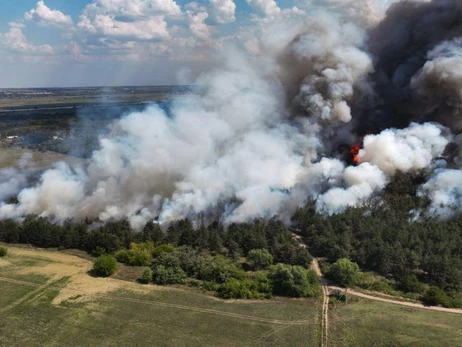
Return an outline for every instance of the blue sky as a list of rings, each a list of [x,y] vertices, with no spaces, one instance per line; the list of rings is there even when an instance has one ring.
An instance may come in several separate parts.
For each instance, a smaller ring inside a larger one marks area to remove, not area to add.
[[[291,13],[304,14],[310,12],[312,4],[338,4],[337,0],[123,0],[0,0],[0,87],[27,87],[56,86],[178,84],[178,72],[190,71],[186,75],[194,76],[210,65],[210,57],[213,52],[230,43],[237,43],[246,46],[252,38],[253,29],[258,30],[259,25]],[[360,0],[372,2],[382,0]],[[351,3],[357,0],[343,0]]]
[[[247,25],[255,22],[256,18],[263,20],[271,14],[261,7],[262,2],[279,11],[295,6],[294,0],[285,0],[278,3],[273,0],[113,0],[1,0],[0,6],[0,87],[57,86],[126,84],[168,84],[177,83],[176,72],[182,69],[190,69],[196,75],[207,63],[209,53]]]

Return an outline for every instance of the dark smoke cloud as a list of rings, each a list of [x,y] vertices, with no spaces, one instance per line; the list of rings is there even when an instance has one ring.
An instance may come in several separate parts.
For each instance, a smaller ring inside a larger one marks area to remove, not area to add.
[[[458,38],[462,36],[462,2],[455,0],[435,0],[430,2],[402,1],[391,5],[381,23],[369,33],[369,50],[374,57],[376,72],[373,77],[377,101],[374,112],[376,117],[370,118],[370,114],[364,114],[361,118],[372,127],[385,128],[391,126],[406,126],[411,121],[436,121],[459,133],[462,129],[462,119],[460,113],[462,95],[458,92],[462,83],[460,71],[461,46]]]

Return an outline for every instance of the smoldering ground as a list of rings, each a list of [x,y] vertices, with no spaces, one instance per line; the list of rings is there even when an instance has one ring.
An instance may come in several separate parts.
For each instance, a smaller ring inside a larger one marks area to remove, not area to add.
[[[213,212],[225,223],[240,222],[255,218],[277,215],[287,221],[295,209],[309,199],[316,199],[318,210],[328,213],[340,212],[349,206],[365,204],[379,193],[397,172],[411,173],[417,170],[427,169],[431,179],[421,187],[420,194],[427,194],[434,201],[428,213],[448,215],[448,209],[459,201],[462,178],[458,159],[459,141],[452,140],[460,131],[460,105],[462,76],[459,71],[462,56],[460,35],[462,6],[456,1],[436,0],[428,2],[402,1],[391,6],[383,19],[373,22],[362,11],[320,10],[313,17],[302,11],[281,12],[272,19],[258,22],[249,41],[232,44],[221,53],[220,67],[203,74],[197,80],[198,91],[175,98],[167,110],[153,104],[142,111],[131,113],[112,123],[107,134],[99,138],[99,149],[93,152],[89,165],[75,168],[61,162],[42,175],[38,184],[18,191],[17,204],[2,203],[0,218],[19,218],[32,212],[58,221],[68,218],[128,219],[135,229],[156,217],[163,223],[201,213]],[[362,143],[356,166],[345,153],[353,143]],[[453,154],[446,156],[449,146]],[[364,19],[351,21],[355,16]],[[250,38],[243,32],[243,40]],[[353,23],[364,23],[363,28]]]

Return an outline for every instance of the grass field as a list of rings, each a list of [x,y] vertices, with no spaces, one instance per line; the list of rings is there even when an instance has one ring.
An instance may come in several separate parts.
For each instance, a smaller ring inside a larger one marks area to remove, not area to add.
[[[26,154],[29,158],[26,167],[22,170],[41,170],[50,168],[55,163],[62,160],[70,165],[82,165],[86,162],[84,159],[68,156],[54,152],[49,151],[45,152],[34,151],[34,150],[10,148],[0,148],[0,168],[12,167],[17,168],[21,159]]]
[[[462,346],[462,315],[428,311],[362,299],[355,298],[346,305],[342,304],[331,305],[329,312],[330,325],[329,338],[331,346],[415,346],[450,347]]]
[[[0,261],[0,346],[260,346],[315,346],[319,344],[319,302],[308,300],[224,301],[194,291],[133,283],[112,278],[108,279],[93,278],[87,274],[93,264],[87,259],[64,253],[27,248],[9,247],[9,255]]]

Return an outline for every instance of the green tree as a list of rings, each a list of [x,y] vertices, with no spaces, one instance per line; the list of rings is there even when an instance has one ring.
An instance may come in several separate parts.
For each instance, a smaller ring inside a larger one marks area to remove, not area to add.
[[[347,288],[352,286],[356,284],[359,279],[359,273],[360,275],[359,266],[355,263],[346,258],[341,258],[334,263],[330,268],[329,275],[335,282],[342,286]]]
[[[116,271],[117,267],[117,262],[115,257],[111,255],[100,255],[96,260],[93,267],[94,272],[99,276],[103,277],[107,277],[111,275]]]
[[[166,235],[164,231],[163,231],[158,223],[153,223],[155,222],[149,221],[145,226],[142,233],[143,235],[143,241],[153,241],[154,243],[158,243],[163,241],[165,239]]]
[[[320,296],[322,290],[319,278],[313,270],[307,270],[300,266],[293,266],[285,264],[277,264],[275,268],[273,269],[270,277],[273,284],[273,293],[277,295],[295,297],[316,297]]]
[[[247,256],[246,262],[249,267],[253,270],[257,270],[264,269],[271,265],[273,262],[273,257],[269,252],[267,249],[252,249],[254,250],[250,250]]]

